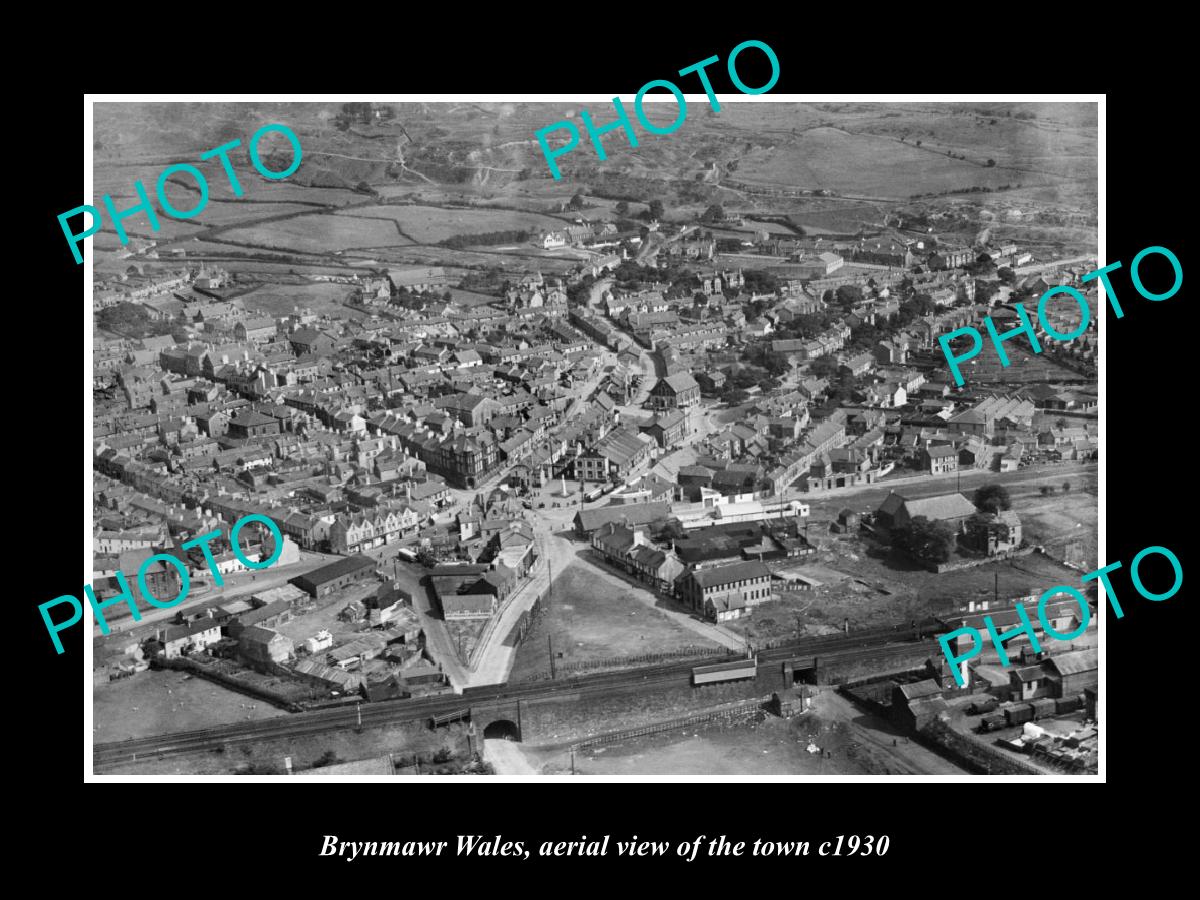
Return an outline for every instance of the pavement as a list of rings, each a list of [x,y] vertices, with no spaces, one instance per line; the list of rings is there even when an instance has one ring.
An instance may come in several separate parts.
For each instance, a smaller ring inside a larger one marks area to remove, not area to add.
[[[514,661],[517,648],[505,642],[522,613],[530,609],[537,598],[546,592],[549,585],[548,566],[544,556],[539,556],[529,579],[507,602],[488,634],[476,669],[467,673],[467,683],[471,686],[502,684],[506,682]]]
[[[485,761],[491,763],[497,775],[514,775],[523,776],[538,775],[539,773],[527,760],[518,743],[502,739],[488,739],[483,742],[483,751],[482,756]]]
[[[462,693],[463,688],[469,685],[470,679],[468,671],[459,660],[456,650],[445,627],[445,621],[433,611],[433,601],[426,589],[414,592],[413,605],[420,618],[426,641],[426,648],[435,661],[439,663],[450,684],[457,693]]]

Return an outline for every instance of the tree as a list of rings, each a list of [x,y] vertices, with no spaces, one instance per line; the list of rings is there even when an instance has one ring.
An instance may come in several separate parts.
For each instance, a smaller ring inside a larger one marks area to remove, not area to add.
[[[569,202],[568,207],[573,210],[579,210],[583,208],[585,204],[585,200],[581,192],[576,192]]]
[[[710,223],[716,223],[724,221],[725,215],[723,208],[720,204],[713,204],[708,207],[702,217],[702,221]]]
[[[892,536],[894,546],[918,560],[929,563],[942,563],[948,561],[952,556],[956,538],[955,530],[947,523],[940,521],[933,521],[923,516],[915,516],[908,525],[893,529]]]
[[[1071,484],[1069,481],[1065,481],[1062,485],[1062,491],[1065,493],[1070,492],[1071,488]]]
[[[1009,285],[1014,284],[1016,276],[1014,270],[1006,266],[998,267],[996,274],[1001,283]]]
[[[983,486],[976,490],[973,500],[976,507],[987,512],[995,513],[1004,510],[1011,509],[1012,504],[1010,496],[1006,488],[1002,485],[997,483]]]
[[[995,167],[996,163],[995,159],[989,158],[986,162],[986,167]]]
[[[657,199],[649,202],[648,213],[651,219],[656,219],[661,220],[665,215],[665,209],[662,201]]]
[[[862,289],[856,285],[843,285],[838,287],[834,293],[834,298],[837,304],[847,309],[860,304],[863,302],[863,296]]]
[[[629,205],[627,201],[621,200],[615,205],[614,209],[617,215],[623,217],[627,216],[629,212]]]
[[[1053,486],[1045,485],[1040,488],[1040,492],[1042,496],[1047,496],[1055,492],[1055,488]]]

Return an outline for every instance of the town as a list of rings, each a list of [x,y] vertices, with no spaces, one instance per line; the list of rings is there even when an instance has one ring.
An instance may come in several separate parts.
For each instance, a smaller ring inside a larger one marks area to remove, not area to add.
[[[886,104],[731,104],[694,127],[552,179],[529,135],[547,104],[291,104],[289,124],[305,154],[286,184],[247,174],[236,197],[215,180],[206,219],[156,223],[130,210],[117,237],[94,234],[92,436],[93,604],[107,612],[93,636],[93,760],[99,774],[654,774],[685,760],[695,774],[1094,774],[1097,770],[1097,618],[1071,598],[1045,603],[1024,637],[948,666],[938,634],[1015,624],[1021,603],[1097,567],[1098,289],[1079,277],[1095,269],[1095,106],[985,103],[896,112]],[[1071,283],[1088,305],[1057,304],[1006,345],[1008,366],[984,354],[949,365],[939,338],[983,321],[1016,324],[1018,306]],[[105,162],[137,133],[143,154],[180,152],[154,130],[161,104],[115,104],[96,119],[96,184],[139,174]],[[1092,193],[1023,174],[1016,162],[970,154],[1018,140],[1036,126],[1056,128]],[[130,617],[118,575],[136,571],[154,597],[178,596],[184,571],[187,600]],[[908,166],[892,190],[869,173],[879,141]],[[821,187],[797,188],[789,175],[799,158],[827,160]],[[230,530],[247,516],[270,519],[282,535],[248,538]],[[767,109],[789,125],[790,138],[756,139]],[[259,103],[245,120],[280,120],[282,111]],[[1037,642],[1042,625],[1072,640]],[[850,123],[872,140],[847,145]]]

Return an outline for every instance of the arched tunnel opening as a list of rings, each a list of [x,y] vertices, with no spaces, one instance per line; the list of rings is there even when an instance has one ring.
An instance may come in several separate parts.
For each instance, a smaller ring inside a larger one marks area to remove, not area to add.
[[[520,736],[518,728],[516,724],[509,720],[499,719],[488,724],[484,730],[484,739],[500,739],[512,741],[520,741]]]

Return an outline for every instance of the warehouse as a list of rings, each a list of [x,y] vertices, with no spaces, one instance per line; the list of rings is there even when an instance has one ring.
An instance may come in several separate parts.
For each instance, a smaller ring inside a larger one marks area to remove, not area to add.
[[[374,560],[362,555],[357,555],[339,560],[292,579],[289,582],[317,599],[325,597],[350,584],[372,577],[375,572],[376,564]]]

